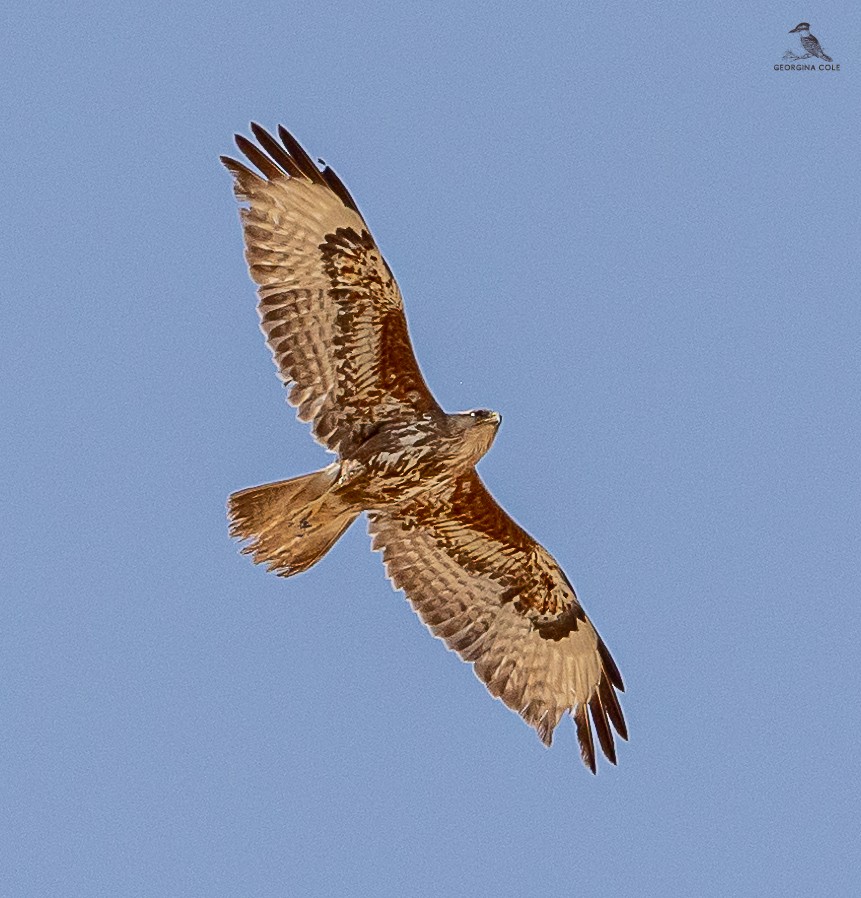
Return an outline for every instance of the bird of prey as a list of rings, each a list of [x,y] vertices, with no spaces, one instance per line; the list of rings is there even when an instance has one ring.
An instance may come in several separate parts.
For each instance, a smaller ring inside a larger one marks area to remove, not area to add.
[[[795,33],[800,33],[800,39],[802,46],[806,52],[807,56],[814,56],[822,59],[827,62],[833,62],[832,58],[824,53],[817,38],[810,33],[809,28],[809,23],[802,22],[789,32],[790,34]]]
[[[278,138],[252,123],[256,143],[238,134],[235,143],[253,167],[228,157],[220,157],[235,179],[234,190],[241,203],[247,263],[258,288],[260,325],[299,419],[311,423],[314,437],[338,457],[330,466],[311,474],[234,493],[227,502],[232,536],[246,541],[243,551],[281,576],[292,576],[315,564],[363,511],[367,514],[374,549],[382,552],[388,576],[432,632],[470,664],[492,695],[523,717],[548,747],[560,718],[567,712],[573,717],[584,763],[595,773],[595,736],[608,760],[617,763],[612,728],[625,740],[628,732],[615,690],[624,690],[620,672],[558,563],[499,506],[474,469],[491,446],[501,421],[499,413],[481,409],[448,415],[437,403],[423,379],[409,337],[400,290],[351,195],[331,167],[316,165],[291,134],[279,125]]]

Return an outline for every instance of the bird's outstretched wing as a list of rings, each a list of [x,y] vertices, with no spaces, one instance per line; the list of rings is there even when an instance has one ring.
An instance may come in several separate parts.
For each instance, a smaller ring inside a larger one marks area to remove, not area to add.
[[[404,592],[427,627],[470,664],[491,693],[524,718],[547,746],[551,743],[553,731],[566,711],[573,715],[584,763],[594,772],[596,767],[593,728],[608,760],[617,763],[611,725],[624,740],[628,733],[615,690],[624,690],[622,678],[606,646],[584,612],[566,576],[551,555],[516,524],[496,502],[472,468],[448,486],[424,494],[398,508],[368,513],[374,549],[382,550],[389,578]]]
[[[229,157],[220,157],[235,178],[235,195],[249,205],[241,211],[250,276],[258,285],[260,323],[281,378],[291,389],[289,397],[301,420],[313,421],[313,435],[331,451],[343,451],[360,442],[379,421],[439,412],[439,408],[423,379],[411,346],[399,288],[346,187],[328,166],[321,170],[282,126],[278,130],[280,142],[259,125],[251,124],[258,145],[238,134],[235,143],[260,173]]]

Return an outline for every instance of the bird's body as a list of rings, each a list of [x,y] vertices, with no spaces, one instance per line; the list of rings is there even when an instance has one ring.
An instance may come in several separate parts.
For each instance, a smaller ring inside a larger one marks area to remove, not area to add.
[[[489,449],[501,419],[498,414],[481,410],[474,413],[431,415],[409,422],[387,422],[341,461],[337,492],[363,510],[383,510],[391,506],[397,506],[419,494],[443,485],[455,475],[467,470]]]
[[[801,44],[807,55],[811,55],[829,62],[833,61],[831,57],[825,54],[817,38],[810,33],[809,27],[809,23],[801,23],[789,33],[799,33]]]
[[[491,693],[524,718],[547,745],[564,712],[573,715],[584,761],[595,772],[593,729],[606,756],[616,762],[611,726],[625,739],[628,733],[615,691],[624,688],[614,661],[580,605],[573,588],[554,558],[503,511],[487,490],[473,467],[492,445],[501,419],[487,409],[447,415],[436,403],[421,374],[410,344],[400,291],[351,196],[330,168],[319,169],[290,134],[279,127],[280,142],[259,126],[252,125],[259,146],[239,136],[236,143],[263,176],[235,160],[221,157],[236,179],[236,195],[249,206],[242,211],[248,265],[259,290],[261,327],[301,420],[311,421],[315,437],[338,457],[322,471],[234,493],[228,501],[232,535],[248,541],[243,551],[284,577],[306,570],[321,558],[359,514],[367,512],[374,548],[382,551],[389,578],[403,590],[427,627],[470,664]]]

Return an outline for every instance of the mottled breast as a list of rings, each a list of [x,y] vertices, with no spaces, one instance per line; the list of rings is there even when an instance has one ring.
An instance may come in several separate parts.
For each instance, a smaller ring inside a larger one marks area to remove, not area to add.
[[[351,463],[355,470],[350,483],[343,488],[345,493],[368,508],[380,508],[400,503],[436,486],[457,474],[462,466],[459,459],[462,440],[446,432],[445,427],[432,418],[422,418],[407,422],[395,422],[384,424],[353,453]]]

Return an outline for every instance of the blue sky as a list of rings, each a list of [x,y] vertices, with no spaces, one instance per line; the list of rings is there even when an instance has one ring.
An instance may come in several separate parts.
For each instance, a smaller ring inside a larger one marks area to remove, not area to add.
[[[0,896],[857,895],[859,552],[859,80],[861,20],[856,3],[749,4],[464,4],[430,4],[40,4],[6,7],[2,75],[4,203],[0,303],[3,487],[0,788]],[[445,408],[495,407],[505,422],[480,471],[499,500],[562,563],[624,672],[631,741],[594,779],[580,764],[572,726],[563,721],[550,752],[423,628],[402,597],[392,592],[360,521],[313,571],[285,582],[251,565],[228,539],[223,503],[229,491],[321,468],[327,457],[292,416],[259,333],[229,177],[216,161],[250,120],[284,124],[347,181],[401,284],[418,359]],[[774,72],[805,18],[841,72]]]

